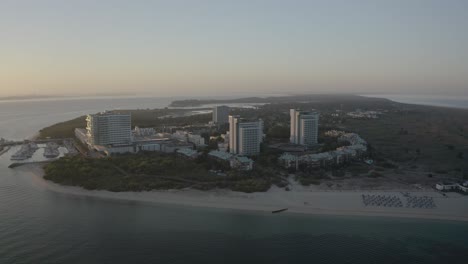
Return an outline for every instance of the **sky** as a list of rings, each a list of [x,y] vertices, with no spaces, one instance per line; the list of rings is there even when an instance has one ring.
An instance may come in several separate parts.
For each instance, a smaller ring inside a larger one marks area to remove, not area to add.
[[[185,0],[150,1],[140,0],[0,0],[0,96],[49,95],[145,94],[165,96],[189,96],[294,93],[392,93],[468,95],[468,1],[462,0],[325,0],[321,1],[279,0]]]

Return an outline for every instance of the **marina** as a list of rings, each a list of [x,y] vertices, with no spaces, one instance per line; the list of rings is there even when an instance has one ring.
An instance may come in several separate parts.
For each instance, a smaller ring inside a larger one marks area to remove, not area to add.
[[[12,155],[10,159],[15,161],[24,160],[31,158],[33,155],[38,149],[38,148],[37,144],[33,142],[29,142],[22,145],[21,147],[16,153]]]
[[[79,153],[75,146],[73,139],[58,139],[36,140],[12,141],[1,139],[0,142],[0,156],[10,151],[14,152],[9,158],[15,165],[24,163],[47,162],[66,155],[71,156],[76,155]]]

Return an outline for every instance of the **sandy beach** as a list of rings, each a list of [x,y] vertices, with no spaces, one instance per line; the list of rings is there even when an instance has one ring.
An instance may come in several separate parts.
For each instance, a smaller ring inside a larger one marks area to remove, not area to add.
[[[244,193],[225,190],[200,191],[191,189],[142,192],[122,192],[118,193],[106,191],[91,191],[78,187],[62,186],[43,179],[43,172],[40,165],[28,165],[21,168],[33,174],[34,183],[50,191],[71,195],[146,202],[187,206],[260,211],[269,212],[280,209],[288,208],[287,213],[318,214],[356,216],[376,216],[399,217],[468,221],[468,197],[455,193],[448,193],[445,197],[441,192],[431,191],[401,191],[397,190],[379,191],[370,190],[350,191],[324,191],[292,184],[290,192],[273,186],[268,192],[260,193]],[[365,206],[362,200],[362,194],[396,196],[405,201],[404,193],[413,197],[419,197],[423,196],[432,197],[437,208],[413,208],[399,207]]]

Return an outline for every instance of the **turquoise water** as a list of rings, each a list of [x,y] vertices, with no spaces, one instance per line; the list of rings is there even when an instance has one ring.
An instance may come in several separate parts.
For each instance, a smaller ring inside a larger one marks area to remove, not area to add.
[[[78,196],[53,192],[44,187],[26,168],[8,169],[9,160],[4,155],[0,159],[0,263],[467,263],[468,251],[468,223],[461,222],[375,217],[312,216],[283,213],[275,214],[164,205],[139,202],[120,201]],[[15,138],[27,137],[46,124],[64,120],[86,113],[86,108],[103,110],[113,106],[113,102],[95,100],[51,103],[25,102],[21,104],[0,104],[0,137]],[[162,107],[167,103],[163,100],[147,98],[142,101],[116,101],[115,105],[135,108],[139,105]]]

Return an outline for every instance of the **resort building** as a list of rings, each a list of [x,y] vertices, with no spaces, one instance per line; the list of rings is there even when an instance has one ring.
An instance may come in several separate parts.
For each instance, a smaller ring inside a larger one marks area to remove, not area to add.
[[[217,125],[222,125],[228,123],[228,119],[230,108],[227,106],[215,106],[214,108],[213,106],[212,121],[213,123]]]
[[[188,138],[188,142],[192,143],[197,147],[204,147],[206,146],[205,142],[205,138],[204,138],[200,135],[189,133],[187,137]]]
[[[353,133],[343,133],[338,139],[338,141],[343,142],[348,142],[352,145],[367,145],[367,142],[358,135],[359,134]]]
[[[248,171],[253,169],[253,160],[247,157],[243,156],[234,156],[230,161],[230,167],[233,168],[240,170],[247,171]]]
[[[240,118],[240,116],[233,116],[229,115],[229,149],[231,154],[245,155],[249,156],[252,155],[256,155],[260,153],[260,145],[263,139],[263,122],[261,119],[256,121],[247,121]]]
[[[317,144],[318,136],[318,126],[319,114],[315,112],[310,112],[302,111],[294,109],[290,109],[290,142],[296,144],[308,146],[312,146]]]
[[[213,150],[208,153],[208,156],[223,162],[228,163],[231,168],[245,171],[252,170],[253,168],[254,161],[248,157],[236,155],[226,152]]]
[[[134,130],[134,135],[140,137],[147,136],[151,136],[156,134],[156,132],[154,128],[141,128],[137,126],[136,126]]]
[[[437,190],[442,191],[460,191],[464,193],[468,193],[468,181],[463,182],[465,183],[449,182],[445,182],[437,183],[435,187]]]
[[[186,142],[192,143],[197,147],[206,147],[205,140],[201,135],[193,134],[189,132],[181,130],[178,130],[172,134],[171,137],[174,139],[180,140]]]
[[[232,157],[233,159],[234,155],[230,153],[221,151],[213,150],[208,153],[208,156],[222,161],[229,161]]]
[[[87,123],[87,132],[88,140],[90,145],[111,146],[123,146],[132,144],[131,115],[114,112],[103,112],[98,114],[88,115],[86,119]]]
[[[339,166],[357,160],[361,160],[366,156],[367,150],[367,142],[357,134],[353,133],[348,133],[337,131],[329,131],[324,134],[335,137],[339,136],[339,141],[343,142],[347,142],[351,145],[340,147],[333,151],[324,152],[320,153],[294,152],[291,151],[283,153],[279,158],[279,162],[283,167],[297,170],[299,169],[324,168],[332,166]]]
[[[177,148],[176,153],[182,156],[190,159],[194,159],[198,157],[201,154],[197,151],[192,149],[184,148],[182,149],[178,149]]]

